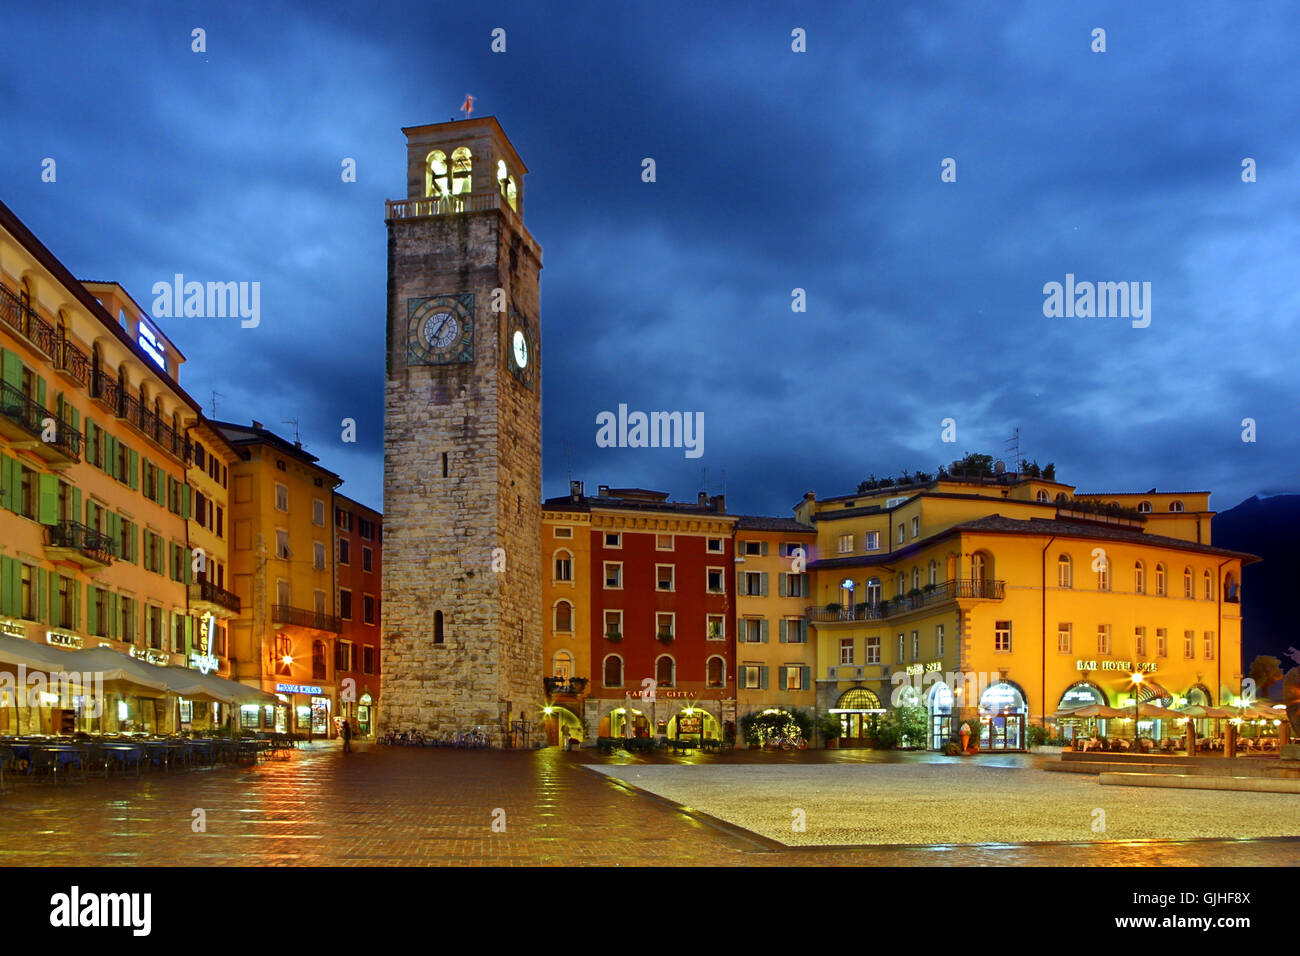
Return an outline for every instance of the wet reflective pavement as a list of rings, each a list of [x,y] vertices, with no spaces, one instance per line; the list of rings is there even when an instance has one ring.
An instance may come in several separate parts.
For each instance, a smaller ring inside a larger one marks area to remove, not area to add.
[[[582,764],[710,763],[743,764],[895,762],[941,763],[953,759],[937,755],[839,751],[602,758],[591,751],[567,753],[554,748],[530,752],[462,751],[362,745],[355,754],[342,755],[337,745],[323,745],[256,766],[92,780],[85,784],[35,785],[11,782],[0,800],[0,865],[360,866],[453,865],[733,865],[742,866],[841,865],[1252,866],[1293,865],[1300,856],[1300,841],[1289,839],[1162,841],[964,846],[776,849],[770,841],[682,810],[585,770]],[[1009,754],[974,758],[996,766],[1031,767],[1052,758]]]

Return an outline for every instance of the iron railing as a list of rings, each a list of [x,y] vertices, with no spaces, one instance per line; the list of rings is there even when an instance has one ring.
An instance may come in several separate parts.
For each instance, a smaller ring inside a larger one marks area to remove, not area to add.
[[[45,440],[45,419],[53,419],[55,423],[53,440],[46,442],[73,459],[79,459],[82,435],[69,424],[7,382],[0,382],[0,414],[21,427],[35,437]]]
[[[889,617],[960,598],[1003,600],[1006,582],[1000,580],[978,579],[954,579],[937,585],[929,590],[876,603],[861,603],[854,605],[831,605],[808,607],[805,613],[806,620],[815,623],[826,623],[840,621],[862,621],[883,620]]]
[[[117,555],[117,542],[110,536],[76,521],[65,519],[50,527],[50,543],[51,547],[74,549],[90,557],[107,564]]]
[[[310,628],[335,633],[341,633],[341,619],[336,616],[285,605],[272,605],[272,619],[273,623]]]
[[[235,594],[222,588],[207,580],[199,580],[190,585],[190,599],[216,604],[235,613],[241,612],[241,603],[239,597]]]

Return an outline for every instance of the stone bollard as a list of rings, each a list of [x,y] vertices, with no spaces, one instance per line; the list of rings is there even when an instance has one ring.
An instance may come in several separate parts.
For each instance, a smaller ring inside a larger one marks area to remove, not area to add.
[[[1196,733],[1193,721],[1189,719],[1186,725],[1186,741],[1187,755],[1191,757],[1196,755]]]
[[[1225,743],[1224,756],[1230,758],[1235,757],[1236,753],[1237,735],[1237,726],[1232,723],[1228,723],[1225,732]]]

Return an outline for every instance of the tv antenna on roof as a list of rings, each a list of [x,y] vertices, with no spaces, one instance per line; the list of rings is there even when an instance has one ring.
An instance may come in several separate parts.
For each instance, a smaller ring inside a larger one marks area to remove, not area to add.
[[[1005,441],[1004,446],[1006,451],[1010,452],[1013,456],[1013,472],[1018,474],[1021,469],[1020,427],[1016,427],[1013,432],[1013,437]]]
[[[213,389],[211,393],[212,397],[212,416],[214,420],[217,415],[217,401],[218,397],[224,397],[220,393]]]
[[[290,424],[294,425],[295,433],[295,443],[300,446],[301,445],[299,427],[299,420],[296,416],[294,419],[288,420],[282,420],[282,424]]]

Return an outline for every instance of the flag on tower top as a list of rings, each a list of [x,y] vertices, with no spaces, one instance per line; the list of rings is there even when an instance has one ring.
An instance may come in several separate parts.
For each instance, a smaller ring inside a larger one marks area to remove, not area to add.
[[[474,97],[471,95],[467,94],[463,104],[462,103],[461,110],[465,113],[466,119],[472,113]]]

